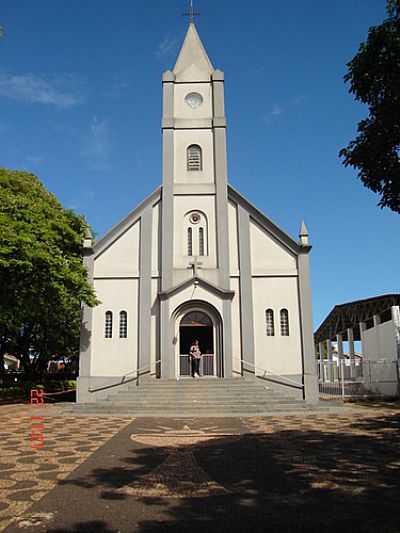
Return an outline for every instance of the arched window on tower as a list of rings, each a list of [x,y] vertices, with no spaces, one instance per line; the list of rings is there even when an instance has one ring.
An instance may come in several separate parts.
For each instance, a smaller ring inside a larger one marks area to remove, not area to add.
[[[208,230],[207,216],[202,212],[197,210],[186,213],[184,220],[184,231],[183,236],[184,240],[183,245],[183,254],[190,256],[208,256],[209,253]]]
[[[187,254],[188,256],[192,256],[193,254],[193,231],[191,227],[190,226],[187,230]]]
[[[127,338],[127,312],[125,311],[121,311],[120,314],[119,333],[120,338]]]
[[[280,322],[281,336],[289,336],[289,321],[288,310],[286,309],[281,309],[280,314]]]
[[[204,243],[204,229],[205,228],[201,227],[199,229],[199,256],[203,256],[205,255],[204,250],[205,250]]]
[[[272,309],[267,309],[265,313],[266,319],[266,335],[269,336],[273,336],[275,335],[274,326],[274,313]]]
[[[187,171],[202,171],[202,151],[200,146],[196,144],[192,144],[187,149]]]
[[[107,311],[105,314],[105,338],[112,338],[112,329],[113,323],[112,325],[113,319],[112,313],[111,311]]]

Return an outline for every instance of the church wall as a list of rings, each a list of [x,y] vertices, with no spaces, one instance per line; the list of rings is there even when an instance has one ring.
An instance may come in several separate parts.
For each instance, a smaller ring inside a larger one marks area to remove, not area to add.
[[[241,363],[240,361],[242,357],[241,342],[241,330],[240,307],[240,295],[239,278],[230,278],[230,289],[236,292],[232,300],[231,306],[232,326],[232,367],[234,376],[240,374],[241,370]]]
[[[129,276],[137,276],[139,273],[139,255],[140,233],[140,221],[138,221],[132,226],[101,254],[95,258],[94,267],[94,277]]]
[[[200,129],[192,130],[174,130],[174,182],[183,184],[214,183],[214,154],[212,129]],[[198,144],[202,150],[202,160],[203,166],[201,171],[187,171],[187,148],[192,144]]]
[[[200,258],[204,268],[216,268],[216,234],[215,229],[216,225],[215,216],[215,197],[211,195],[205,196],[196,195],[188,196],[174,196],[174,268],[187,269],[191,258],[187,256],[187,233],[183,223],[185,215],[189,212],[193,210],[201,211],[207,217],[208,235],[208,256],[203,256]],[[185,277],[190,277],[190,270],[188,269]],[[204,270],[201,274],[205,275]]]
[[[255,366],[282,375],[297,375],[302,373],[302,355],[298,294],[296,277],[279,277],[264,278],[260,277],[252,279],[253,291],[255,346]],[[281,336],[280,327],[280,311],[283,307],[289,311],[289,336]],[[266,309],[272,309],[274,313],[274,320],[275,336],[266,336]]]
[[[102,302],[93,311],[92,359],[91,376],[121,376],[136,369],[137,365],[138,341],[138,299],[139,279],[98,279],[93,282],[98,299]],[[124,339],[119,338],[119,311],[126,311],[128,315],[128,336]],[[105,312],[110,310],[113,314],[113,334],[111,339],[105,339]]]
[[[275,274],[296,274],[297,268],[296,257],[286,248],[276,240],[253,220],[250,221],[250,236],[252,275]]]
[[[229,255],[230,275],[239,275],[239,262],[238,239],[237,212],[236,205],[229,201],[228,206],[229,244]]]

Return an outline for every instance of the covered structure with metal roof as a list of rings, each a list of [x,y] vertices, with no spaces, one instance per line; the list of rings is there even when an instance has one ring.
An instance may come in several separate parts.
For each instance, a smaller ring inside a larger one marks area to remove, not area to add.
[[[400,356],[400,294],[388,294],[336,305],[319,327],[313,337],[320,356],[327,355],[328,359],[332,359],[332,340],[337,344],[338,357],[346,355],[343,351],[343,342],[348,342],[348,356],[355,357],[354,342],[361,341],[361,354],[370,360],[385,359],[397,360]]]

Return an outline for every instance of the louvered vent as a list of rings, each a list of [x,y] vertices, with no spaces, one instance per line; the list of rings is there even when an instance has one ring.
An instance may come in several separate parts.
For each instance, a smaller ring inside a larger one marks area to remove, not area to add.
[[[187,148],[187,171],[202,171],[202,153],[200,145],[192,145]]]

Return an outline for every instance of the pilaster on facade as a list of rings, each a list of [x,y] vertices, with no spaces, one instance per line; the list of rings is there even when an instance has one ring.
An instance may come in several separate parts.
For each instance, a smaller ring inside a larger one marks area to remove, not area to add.
[[[304,247],[304,253],[298,254],[298,274],[300,313],[302,341],[303,363],[303,375],[305,399],[311,403],[316,403],[319,398],[318,385],[316,371],[316,363],[314,351],[314,343],[312,319],[312,305],[310,281],[309,256],[310,247]]]

